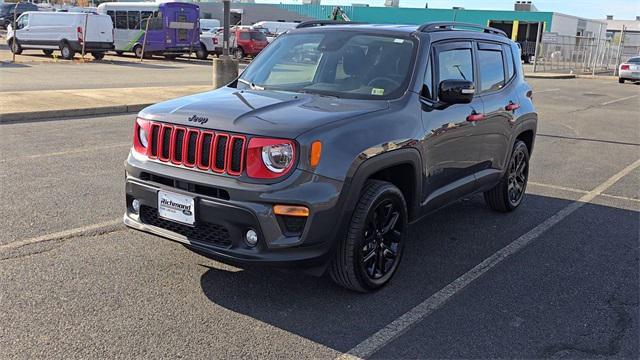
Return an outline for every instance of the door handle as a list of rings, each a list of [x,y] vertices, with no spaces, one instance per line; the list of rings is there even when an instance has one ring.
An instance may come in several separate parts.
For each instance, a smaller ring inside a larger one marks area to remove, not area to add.
[[[466,118],[467,121],[471,122],[475,122],[484,120],[486,117],[484,114],[480,113],[473,113]]]
[[[514,111],[520,108],[520,105],[516,103],[510,102],[505,108],[506,111]]]

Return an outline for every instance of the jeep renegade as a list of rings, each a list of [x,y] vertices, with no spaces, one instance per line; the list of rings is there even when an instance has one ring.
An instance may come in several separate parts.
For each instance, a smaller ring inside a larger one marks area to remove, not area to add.
[[[338,284],[363,293],[387,284],[398,268],[405,244],[408,224],[462,197],[482,191],[488,207],[503,212],[515,210],[523,201],[537,126],[531,87],[525,82],[518,47],[501,30],[460,23],[429,23],[418,27],[318,22],[303,24],[276,39],[246,69],[238,79],[219,89],[156,104],[141,111],[135,121],[133,145],[126,163],[126,225],[182,243],[191,250],[220,261],[241,265],[252,263],[293,266],[318,275],[328,272]]]

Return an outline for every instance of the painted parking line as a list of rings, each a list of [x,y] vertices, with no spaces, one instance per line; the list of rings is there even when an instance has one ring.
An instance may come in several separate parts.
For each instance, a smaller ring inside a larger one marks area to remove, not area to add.
[[[600,195],[619,180],[640,166],[640,158],[633,163],[611,177],[575,201],[571,203],[547,219],[525,234],[492,255],[424,301],[396,319],[383,328],[366,339],[344,354],[340,355],[337,359],[362,359],[368,357],[407,331],[414,325],[442,307],[445,303],[468,285],[539,237],[549,229]]]
[[[102,234],[122,227],[122,219],[118,219],[89,225],[70,229],[58,232],[11,242],[0,246],[0,252],[3,251],[14,250],[24,246],[45,242],[58,240],[62,240],[83,235],[98,234]]]
[[[83,153],[93,151],[109,149],[123,147],[130,147],[132,143],[128,142],[126,143],[121,143],[101,146],[81,148],[77,148],[72,150],[55,152],[36,154],[17,157],[9,159],[3,160],[2,161],[14,160],[27,159],[33,159],[45,157],[50,157],[70,155],[79,153]]]
[[[605,106],[619,102],[625,101],[631,99],[638,97],[637,93],[636,95],[629,96],[612,100],[610,101],[604,102],[599,105],[604,106]]]
[[[533,93],[534,95],[537,94],[541,93],[550,92],[560,91],[560,89],[558,88],[552,88],[554,89],[549,89],[537,91],[534,90]]]
[[[585,194],[589,192],[585,190],[566,187],[549,184],[540,183],[528,181],[528,185],[530,185],[547,188],[559,190],[581,194]],[[640,202],[640,199],[622,196],[602,193],[597,196],[608,198],[627,201],[636,202]]]

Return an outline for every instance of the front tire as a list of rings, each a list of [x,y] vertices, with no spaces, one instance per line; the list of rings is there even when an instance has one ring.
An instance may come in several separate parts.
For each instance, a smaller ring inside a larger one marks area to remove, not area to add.
[[[240,60],[242,60],[245,56],[244,52],[242,48],[239,47],[234,50],[234,55],[235,59]]]
[[[142,58],[143,54],[143,52],[142,45],[136,45],[135,47],[134,45],[133,51],[136,58]]]
[[[335,256],[330,265],[329,272],[333,280],[339,285],[351,290],[362,292],[368,292],[378,289],[387,284],[395,273],[400,262],[404,246],[404,236],[408,226],[406,202],[402,193],[397,187],[390,183],[376,180],[368,180],[365,185],[351,219],[346,238],[341,239],[337,247]]]
[[[19,43],[19,42],[14,39],[11,40],[10,49],[13,54],[19,55],[22,54],[23,49],[21,47]]]
[[[621,78],[619,78],[618,81],[620,84],[624,84],[625,83],[625,79]]]
[[[523,141],[517,140],[514,146],[507,169],[501,181],[493,188],[484,193],[484,199],[488,206],[493,210],[503,212],[509,212],[515,210],[523,201],[528,180],[529,160],[529,151],[526,145]]]

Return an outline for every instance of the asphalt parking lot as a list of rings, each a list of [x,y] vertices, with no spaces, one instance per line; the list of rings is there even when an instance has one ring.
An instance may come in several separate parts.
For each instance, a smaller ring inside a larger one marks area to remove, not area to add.
[[[514,214],[491,213],[479,195],[464,199],[413,225],[401,268],[391,284],[375,294],[362,295],[343,290],[328,280],[275,269],[239,269],[196,255],[177,244],[120,226],[124,206],[123,163],[130,145],[134,114],[0,125],[1,228],[0,247],[0,357],[41,358],[137,357],[232,358],[309,358],[364,357],[384,359],[433,358],[639,358],[640,117],[640,86],[595,79],[553,80],[531,79],[540,120],[525,203]]]

